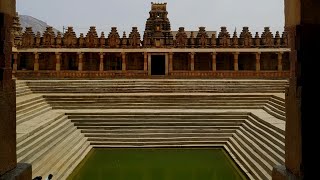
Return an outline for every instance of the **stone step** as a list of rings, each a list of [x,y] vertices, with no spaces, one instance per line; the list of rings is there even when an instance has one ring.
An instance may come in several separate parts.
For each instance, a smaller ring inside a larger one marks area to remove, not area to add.
[[[256,115],[252,113],[248,117],[249,120],[255,120],[255,121],[260,123],[264,125],[266,127],[268,127],[268,131],[269,129],[272,133],[273,131],[273,135],[280,139],[284,142],[285,136],[285,130],[280,128],[276,126],[271,125],[270,123],[262,119]],[[280,120],[278,119],[277,119],[275,120]]]
[[[52,135],[50,133],[54,132],[57,130],[58,130],[64,126],[68,123],[68,121],[66,117],[62,115],[58,116],[52,120],[52,123],[47,123],[49,124],[39,130],[35,130],[28,133],[29,136],[25,137],[23,140],[19,139],[19,142],[17,139],[17,152],[18,154],[21,148],[25,148],[29,145],[38,141],[40,142],[45,139]]]
[[[278,107],[277,105],[270,103],[266,103],[265,106],[272,111],[276,113],[280,116],[284,117],[284,119],[286,115],[285,112],[285,108],[284,111],[282,107]]]
[[[151,133],[149,134],[158,133],[178,133],[176,132],[185,133],[234,133],[235,131],[235,129],[215,129],[208,127],[210,128],[203,128],[203,127],[198,129],[196,128],[181,128],[177,131],[178,130],[174,128],[170,129],[160,129],[154,128],[136,129],[115,129],[105,130],[85,129],[80,131],[85,134],[87,137],[94,136],[98,136],[110,133],[122,134],[133,133],[139,134],[140,133]]]
[[[62,172],[56,176],[56,179],[59,179],[64,180],[68,178],[71,173],[72,175],[72,173],[76,168],[89,153],[91,151],[92,147],[89,143],[85,141],[85,143],[79,150],[76,154],[72,155],[69,161],[63,164],[64,165],[60,168],[60,172]]]
[[[222,113],[211,113],[183,112],[184,113],[178,112],[172,112],[168,113],[164,112],[158,113],[141,113],[137,112],[133,113],[128,112],[118,113],[98,113],[100,112],[92,113],[66,113],[67,117],[71,119],[88,119],[92,120],[111,119],[120,119],[118,120],[131,118],[132,119],[167,119],[247,119],[249,114],[251,113],[243,112],[234,112],[230,111],[232,112]]]
[[[272,140],[273,143],[280,147],[284,149],[285,139],[284,135],[281,134],[275,131],[274,130],[272,127],[269,127],[262,123],[261,123],[255,119],[251,119],[251,117],[249,117],[249,121],[245,122],[244,125],[245,123],[248,127],[252,128],[259,133],[265,135],[263,136],[271,140]]]
[[[42,162],[46,162],[48,163],[43,163],[41,167],[34,170],[34,172],[38,172],[36,173],[42,176],[48,174],[49,172],[56,176],[60,174],[59,169],[63,164],[68,162],[69,159],[70,161],[71,156],[75,154],[79,149],[79,145],[80,147],[84,144],[86,140],[79,132],[75,131],[73,133],[69,135],[66,139],[62,141],[53,148],[51,149],[49,153],[47,153],[45,157],[50,156],[47,160]]]
[[[218,141],[219,140],[209,141],[193,141],[189,140],[191,141],[168,141],[162,142],[164,141],[154,142],[126,142],[106,141],[100,141],[90,142],[90,146],[91,144],[93,148],[98,147],[106,147],[104,148],[110,147],[108,148],[117,147],[187,147],[185,146],[193,147],[197,147],[200,145],[206,147],[212,146],[215,144],[219,144],[219,145],[223,144],[227,142],[226,140],[222,140]]]
[[[24,123],[34,118],[36,118],[46,113],[47,112],[48,112],[53,108],[49,106],[51,105],[46,104],[46,105],[39,107],[27,113],[17,115],[17,120],[16,124],[19,125]]]
[[[66,116],[64,117],[63,118],[64,114],[62,113],[58,113],[50,111],[49,111],[45,113],[35,118],[34,118],[28,122],[23,123],[18,125],[16,131],[17,129],[17,143],[18,143],[31,136],[38,132],[41,132],[41,130],[49,126],[53,123],[61,118],[62,118],[67,121]]]
[[[282,114],[286,114],[285,113],[274,108],[270,106],[269,106],[266,104],[263,108],[265,111],[275,117],[284,121],[286,121],[286,119],[285,115]]]
[[[284,99],[282,100],[284,101],[275,100],[274,98],[270,98],[268,101],[269,104],[280,110],[285,111],[286,109]]]
[[[36,146],[35,145],[32,149],[32,151],[28,151],[27,153],[22,156],[18,156],[18,162],[24,162],[33,164],[41,160],[41,159],[48,151],[59,143],[71,134],[76,128],[71,126],[73,125],[71,124],[69,125],[68,125],[59,129],[58,131],[54,132],[50,138],[45,139],[45,140]]]
[[[249,144],[252,150],[257,153],[257,155],[265,161],[272,167],[274,167],[276,165],[282,164],[276,160],[275,159],[270,151],[266,151],[266,150],[262,148],[253,141],[250,137],[246,136],[246,134],[241,131],[244,129],[238,129],[240,130],[236,132],[236,135],[241,138],[241,140],[247,144],[248,146]]]
[[[43,99],[42,95],[33,94],[28,96],[22,98],[24,99],[21,101],[17,101],[16,104],[17,107],[25,104],[29,102],[35,101],[39,99]]]
[[[44,99],[40,97],[31,99],[25,101],[19,105],[17,103],[16,107],[16,111],[17,111],[28,108],[34,105],[35,104],[43,102],[45,102],[45,99]]]
[[[36,102],[32,104],[29,104],[29,106],[24,108],[22,108],[16,111],[17,117],[18,118],[22,116],[20,115],[28,115],[29,112],[31,112],[36,109],[40,107],[44,107],[45,106],[49,107],[47,103],[43,100],[39,100],[39,102]]]
[[[186,123],[192,122],[196,123],[201,122],[199,123],[206,122],[213,122],[222,123],[226,122],[230,123],[235,122],[235,123],[242,122],[246,121],[246,119],[229,119],[231,118],[225,119],[222,118],[218,119],[204,119],[206,118],[200,119],[196,119],[190,118],[182,119],[174,118],[170,119],[164,118],[152,118],[147,119],[139,118],[126,118],[116,119],[112,118],[94,119],[90,119],[88,116],[88,119],[82,118],[84,119],[71,119],[71,122],[76,123],[95,123],[93,124],[100,123],[126,123],[140,123],[144,122],[149,123],[149,122],[156,123],[161,122],[159,123],[167,122],[172,123],[176,122],[181,123],[185,122]]]
[[[204,136],[200,137],[141,137],[137,138],[133,137],[129,138],[129,137],[124,138],[120,137],[110,137],[106,138],[102,137],[88,137],[88,141],[93,142],[124,142],[128,143],[133,142],[137,143],[154,142],[179,142],[198,141],[214,141],[212,142],[219,141],[226,141],[230,138],[228,137],[213,137]]]
[[[101,123],[97,123],[91,122],[93,123],[88,122],[78,123],[80,122],[74,123],[74,125],[78,127],[95,126],[103,127],[118,126],[125,126],[129,127],[134,126],[174,126],[172,127],[179,126],[223,126],[229,126],[227,125],[236,126],[236,125],[240,126],[245,120],[236,122],[202,122],[204,121],[198,122],[154,122],[123,122],[125,123],[117,122]]]
[[[68,151],[77,144],[78,144],[81,139],[83,139],[83,137],[78,131],[74,131],[62,141],[52,148],[42,157],[40,161],[37,161],[40,163],[33,163],[32,166],[33,174],[37,176],[46,175],[44,174],[49,172],[52,173],[52,168],[56,163],[56,161],[64,156],[67,152]]]
[[[174,126],[168,125],[170,126],[121,126],[123,125],[117,126],[79,126],[76,128],[83,130],[125,130],[142,129],[140,130],[147,129],[151,129],[149,128],[156,129],[160,129],[158,130],[167,129],[182,129],[197,128],[201,129],[202,128],[223,129],[238,129],[236,128],[240,127],[233,124],[229,124],[231,125],[217,126],[208,125],[202,126],[194,126],[196,125],[188,126]]]
[[[56,140],[68,133],[71,133],[70,130],[74,130],[77,128],[71,128],[73,127],[72,124],[68,125],[67,123],[65,126],[62,126],[51,131],[47,133],[47,136],[45,137],[38,138],[36,141],[31,143],[26,146],[19,148],[19,150],[17,152],[18,161],[24,162],[28,161],[31,162],[29,160],[34,158],[37,151],[41,151],[43,149],[48,149],[46,148],[56,144],[60,142]]]
[[[252,144],[248,144],[240,137],[236,134],[233,135],[234,140],[236,140],[238,144],[239,145],[244,149],[249,156],[251,158],[264,170],[267,174],[271,175],[272,173],[273,166],[268,163],[265,159],[258,154],[253,147],[253,145]]]
[[[271,180],[271,177],[269,173],[249,154],[248,154],[247,150],[244,149],[235,139],[236,138],[230,138],[229,142],[237,153],[238,157],[242,157],[248,164],[252,173],[251,174],[257,179],[267,180]]]
[[[241,167],[244,172],[245,170],[245,172],[249,178],[250,179],[259,180],[263,180],[253,167],[249,164],[252,164],[248,162],[247,161],[241,154],[237,149],[243,149],[240,147],[235,148],[231,142],[230,142],[231,140],[227,142],[226,141],[225,148],[229,153],[233,160],[237,162],[237,165]],[[232,143],[236,144],[238,143],[234,142]]]
[[[251,142],[249,143],[255,144],[265,152],[267,153],[265,154],[272,156],[272,157],[277,163],[278,164],[283,164],[285,163],[284,154],[273,150],[272,146],[275,146],[272,142],[267,140],[263,141],[262,141],[253,134],[249,133],[244,127],[240,127],[239,129],[242,134],[251,140]]]
[[[89,134],[85,134],[84,133],[85,137],[92,138],[108,138],[113,139],[118,138],[122,139],[127,138],[134,138],[138,139],[142,138],[166,138],[170,137],[171,138],[190,137],[202,137],[204,134],[205,133],[188,133],[180,132],[178,129],[176,133],[134,133],[136,132],[128,133],[110,133],[100,134],[94,133]],[[206,136],[215,137],[228,137],[232,136],[233,133],[229,133],[217,132],[215,133],[207,133],[205,134]]]

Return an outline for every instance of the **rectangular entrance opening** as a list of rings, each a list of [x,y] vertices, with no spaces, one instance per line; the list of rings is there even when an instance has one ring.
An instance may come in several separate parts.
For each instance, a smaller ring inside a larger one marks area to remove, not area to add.
[[[165,75],[165,55],[152,55],[151,58],[151,75]]]

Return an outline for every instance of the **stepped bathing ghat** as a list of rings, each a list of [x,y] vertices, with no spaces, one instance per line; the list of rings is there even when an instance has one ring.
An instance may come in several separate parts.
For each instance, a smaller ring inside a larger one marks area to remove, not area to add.
[[[111,31],[106,38],[103,32],[99,38],[94,27],[91,27],[85,38],[83,34],[77,37],[71,26],[65,33],[55,35],[50,27],[42,34],[33,32],[29,27],[22,33],[17,16],[14,22],[12,74],[16,80],[16,89],[17,161],[32,164],[32,177],[53,174],[55,179],[66,179],[93,148],[141,148],[222,147],[249,179],[271,179],[273,167],[277,165],[283,165],[285,160],[285,126],[286,122],[285,103],[285,89],[289,86],[290,69],[288,41],[287,33],[283,31],[282,36],[277,32],[273,35],[267,26],[261,36],[257,32],[253,38],[248,27],[244,27],[238,38],[237,31],[231,37],[224,26],[218,34],[214,31],[206,31],[204,27],[200,27],[198,32],[186,31],[182,27],[177,31],[171,31],[170,22],[167,16],[166,3],[152,3],[150,13],[142,39],[137,29],[133,27],[128,37],[124,34],[121,39],[116,28],[112,27]]]

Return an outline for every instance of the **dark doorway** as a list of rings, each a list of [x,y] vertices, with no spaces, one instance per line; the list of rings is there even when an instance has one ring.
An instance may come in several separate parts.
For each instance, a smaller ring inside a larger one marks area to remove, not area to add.
[[[151,75],[165,75],[165,55],[152,55],[151,64]]]

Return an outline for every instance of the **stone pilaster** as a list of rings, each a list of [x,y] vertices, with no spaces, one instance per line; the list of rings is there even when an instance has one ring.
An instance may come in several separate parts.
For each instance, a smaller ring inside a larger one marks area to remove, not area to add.
[[[169,72],[172,72],[173,70],[173,52],[169,52]]]
[[[125,72],[126,72],[126,53],[124,52],[121,53],[122,61],[122,71]]]
[[[105,53],[100,53],[100,58],[99,71],[102,72],[104,71],[104,57]]]
[[[260,52],[255,54],[256,56],[256,71],[260,71],[261,69],[260,58],[261,60],[261,53]]]
[[[239,53],[237,52],[232,54],[234,55],[234,71],[238,71],[239,70],[238,65],[238,61]]]
[[[85,54],[81,52],[79,53],[78,54],[79,59],[78,64],[78,71],[83,71],[83,54]]]
[[[282,64],[283,52],[279,52],[278,54],[277,52],[278,58],[278,71],[282,71]]]
[[[34,54],[34,71],[39,71],[39,57],[40,53],[36,52]]]
[[[194,64],[195,60],[194,59],[195,54],[196,53],[192,52],[190,54],[190,61],[191,59],[190,63],[191,67],[190,65],[191,69],[191,71],[194,71],[194,66],[195,68]]]
[[[215,52],[213,52],[212,55],[212,71],[217,71],[217,70],[216,63],[217,65],[216,61],[216,57],[217,53]]]
[[[57,52],[55,53],[56,57],[56,71],[60,71],[61,69],[61,53]]]
[[[144,57],[144,71],[147,72],[148,70],[148,53],[146,52],[143,53]]]
[[[0,138],[0,179],[31,179],[31,165],[26,165],[30,168],[21,168],[19,164],[17,168],[16,143],[16,89],[15,82],[12,78],[11,60],[12,54],[11,29],[14,17],[16,12],[15,5],[15,0],[1,0],[0,3],[0,71]]]
[[[13,61],[14,59],[13,67],[13,71],[17,71],[18,67],[17,63],[18,57],[18,53],[13,53]]]

